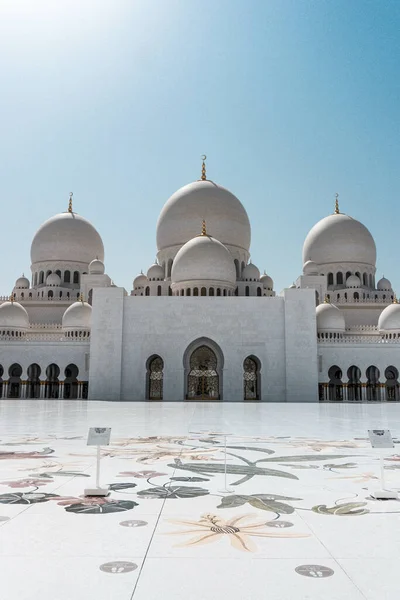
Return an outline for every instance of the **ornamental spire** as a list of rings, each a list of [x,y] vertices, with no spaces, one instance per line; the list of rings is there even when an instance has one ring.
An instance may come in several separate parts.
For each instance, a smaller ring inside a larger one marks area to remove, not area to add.
[[[207,157],[204,153],[202,156],[202,170],[201,179],[202,181],[206,181],[207,180],[206,173],[206,166],[205,161]]]
[[[203,218],[202,223],[202,230],[201,235],[203,236],[207,236],[206,226],[206,222]]]
[[[393,300],[393,304],[398,304],[398,300],[396,295],[394,292]]]
[[[330,299],[328,294],[325,294],[325,296],[324,303],[326,304],[330,304]]]
[[[71,213],[73,212],[72,201],[73,196],[73,192],[70,192],[69,197],[68,212]]]
[[[79,301],[82,303],[84,303],[84,300],[83,293],[81,292],[79,297]]]
[[[12,292],[9,298],[9,300],[12,304],[14,302],[15,298],[15,294],[13,293]]]
[[[338,199],[339,195],[337,192],[335,195],[335,209],[334,214],[340,214],[339,207],[339,203]]]

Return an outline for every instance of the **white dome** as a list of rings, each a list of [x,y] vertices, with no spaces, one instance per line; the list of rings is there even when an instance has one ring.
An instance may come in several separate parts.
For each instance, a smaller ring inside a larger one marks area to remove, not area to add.
[[[318,267],[316,263],[310,260],[307,260],[303,266],[303,274],[306,275],[318,275]]]
[[[148,280],[164,280],[164,270],[159,264],[155,263],[151,265],[147,272],[147,276]]]
[[[271,290],[273,289],[273,281],[271,277],[269,276],[264,272],[264,273],[260,278],[260,282],[262,282],[264,287],[265,287]]]
[[[93,260],[92,260],[89,265],[89,274],[94,275],[103,275],[105,272],[105,266],[103,261],[97,258]]]
[[[400,333],[400,304],[394,302],[385,308],[381,313],[379,317],[378,324],[378,330],[381,332]]]
[[[29,318],[28,314],[26,310],[20,303],[16,302],[7,301],[0,305],[0,329],[4,328],[21,329],[25,329],[29,328]]]
[[[148,284],[148,280],[146,276],[142,273],[140,273],[133,281],[133,288],[135,289],[143,287]]]
[[[384,277],[377,282],[377,290],[382,291],[392,291],[392,285],[390,281]]]
[[[317,328],[318,332],[329,333],[345,333],[345,317],[339,308],[329,303],[323,303],[317,306],[316,310]]]
[[[204,219],[207,224],[207,228],[214,238],[220,240],[223,244],[238,247],[248,251],[250,246],[251,232],[248,216],[242,204],[231,192],[211,181],[200,180],[184,186],[171,196],[162,209],[157,222],[157,246],[159,251],[172,246],[182,245],[192,239],[198,234],[199,224]]]
[[[260,272],[258,268],[252,263],[248,263],[250,264],[246,265],[243,271],[242,275],[242,279],[246,281],[250,281],[255,280],[259,281],[260,277]]]
[[[90,329],[91,325],[91,320],[92,308],[87,302],[77,301],[67,308],[62,318],[62,328],[67,331],[74,330],[86,330]]]
[[[92,260],[96,255],[100,260],[104,260],[104,249],[102,239],[91,223],[81,216],[73,212],[66,212],[56,215],[46,221],[37,231],[32,242],[31,249],[31,263],[66,261],[69,262],[79,262],[89,264]]]
[[[374,240],[366,227],[358,221],[345,214],[340,213],[327,216],[320,221],[311,229],[306,238],[303,247],[303,264],[305,265],[308,261],[312,261],[318,264],[341,263],[360,263],[375,266],[376,260],[376,248]]]
[[[51,273],[47,276],[46,281],[46,285],[49,286],[60,286],[61,282],[61,278],[55,273]]]
[[[30,283],[28,279],[24,276],[18,278],[15,283],[15,288],[18,289],[29,289],[30,285]]]
[[[350,275],[346,280],[346,282],[345,283],[347,288],[359,288],[361,285],[361,281],[359,277],[355,275]]]
[[[207,235],[199,235],[188,242],[179,250],[173,263],[171,277],[172,283],[177,283],[195,281],[204,281],[213,280],[233,286],[236,281],[236,271],[232,257],[228,249],[219,241],[214,238]]]

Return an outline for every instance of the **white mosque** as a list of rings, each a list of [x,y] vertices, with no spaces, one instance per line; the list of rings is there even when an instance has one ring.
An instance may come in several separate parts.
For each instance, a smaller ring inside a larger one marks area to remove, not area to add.
[[[170,401],[201,400],[282,402],[399,401],[400,335],[400,308],[389,280],[383,278],[375,282],[376,248],[372,235],[358,220],[340,212],[337,199],[334,213],[319,221],[308,234],[303,245],[303,273],[294,284],[277,295],[271,277],[250,262],[251,227],[245,208],[231,192],[207,178],[204,161],[201,179],[179,189],[163,206],[157,224],[157,261],[134,279],[132,292],[116,286],[105,272],[103,240],[92,224],[73,210],[71,195],[68,210],[49,219],[37,230],[31,245],[31,278],[19,277],[10,297],[0,298],[0,398],[51,398],[127,401]]]

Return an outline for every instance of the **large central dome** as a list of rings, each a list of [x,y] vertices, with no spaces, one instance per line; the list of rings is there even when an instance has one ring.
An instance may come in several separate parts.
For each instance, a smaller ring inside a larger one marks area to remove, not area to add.
[[[31,249],[31,264],[50,261],[61,261],[78,262],[89,264],[95,257],[104,262],[104,248],[102,240],[99,234],[90,222],[81,216],[73,212],[68,211],[54,216],[46,221],[37,231],[32,242]]]
[[[230,246],[235,246],[248,251],[250,246],[251,232],[248,216],[243,206],[236,196],[223,187],[208,180],[200,180],[183,187],[173,194],[165,204],[160,214],[157,224],[157,246],[159,251],[171,247],[183,245],[198,234],[199,226],[204,218],[207,223],[207,228],[211,235],[224,244]]]
[[[360,222],[347,215],[342,213],[327,216],[317,223],[309,232],[304,243],[303,250],[303,264],[311,261],[319,265],[333,263],[344,263],[348,262],[375,266],[376,260],[376,248],[374,240],[367,228]]]

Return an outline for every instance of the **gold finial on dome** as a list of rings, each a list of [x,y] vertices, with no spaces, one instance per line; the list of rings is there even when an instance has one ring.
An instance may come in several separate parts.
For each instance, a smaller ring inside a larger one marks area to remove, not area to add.
[[[83,303],[84,303],[84,299],[83,294],[81,291],[79,298],[79,301]]]
[[[206,173],[206,166],[205,161],[207,157],[204,153],[202,156],[202,170],[201,179],[202,181],[206,181],[207,180]]]
[[[206,226],[206,222],[203,218],[202,223],[202,230],[201,235],[203,236],[207,236]]]
[[[394,292],[393,301],[392,303],[394,304],[398,304],[398,300],[396,295]]]
[[[73,212],[72,201],[73,196],[73,192],[70,192],[69,197],[68,212],[71,213]]]
[[[330,299],[328,294],[325,294],[324,303],[326,304],[330,304]]]
[[[337,192],[335,195],[335,209],[334,214],[340,214],[339,207],[339,203],[338,199],[339,195]]]
[[[15,300],[15,294],[13,293],[11,293],[9,299],[9,300],[12,304]]]

